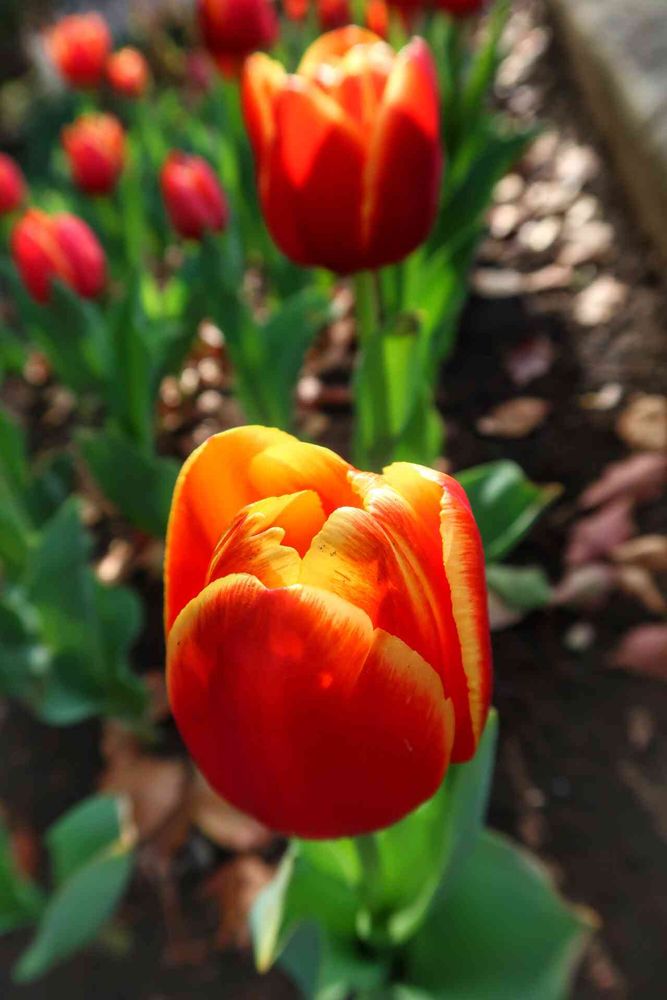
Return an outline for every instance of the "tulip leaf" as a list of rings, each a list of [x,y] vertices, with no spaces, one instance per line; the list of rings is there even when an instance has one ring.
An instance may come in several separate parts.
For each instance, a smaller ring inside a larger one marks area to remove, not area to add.
[[[547,873],[537,860],[499,834],[485,830],[448,895],[439,899],[418,931],[405,945],[403,970],[406,986],[425,991],[432,998],[448,1000],[536,1000],[561,1000],[565,997],[592,923],[589,916],[566,904],[556,892]]]
[[[4,826],[0,823],[0,934],[6,933],[15,929],[35,922],[39,917],[43,904],[43,897],[39,888],[19,871],[12,856],[10,836]]]
[[[538,486],[529,481],[518,465],[511,461],[501,460],[471,468],[457,474],[457,478],[466,491],[482,537],[486,558],[490,562],[504,558],[525,536],[546,507],[560,494],[561,489],[558,485]]]
[[[70,287],[59,280],[53,280],[50,302],[40,312],[39,322],[34,325],[32,332],[38,344],[43,348],[61,381],[79,395],[102,390],[104,376],[110,369],[109,345],[104,315],[92,302],[83,300]]]
[[[547,577],[543,569],[537,566],[522,567],[510,566],[502,564],[489,564],[486,570],[487,584],[506,604],[524,611],[530,611],[547,605],[551,597],[551,588]]]
[[[112,915],[130,879],[133,863],[130,837],[122,831],[120,801],[110,796],[96,796],[73,808],[51,828],[47,836],[53,866],[56,888],[43,911],[35,937],[14,968],[13,977],[18,982],[32,981],[94,939],[103,925]]]
[[[108,498],[134,526],[158,538],[165,534],[173,490],[180,466],[175,460],[145,452],[133,441],[119,431],[109,427],[99,433],[81,433],[78,438],[84,457],[100,487]]]
[[[0,562],[14,575],[20,572],[26,559],[32,525],[25,504],[25,494],[29,481],[29,477],[25,444],[23,432],[8,416],[4,411],[0,410]]]

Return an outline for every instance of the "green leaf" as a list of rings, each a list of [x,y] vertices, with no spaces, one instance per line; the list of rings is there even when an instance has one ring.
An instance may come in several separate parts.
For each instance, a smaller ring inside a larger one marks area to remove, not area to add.
[[[46,837],[55,884],[60,885],[73,875],[81,868],[120,839],[122,832],[121,800],[117,796],[101,794],[92,796],[73,807],[49,827]]]
[[[558,485],[540,487],[528,480],[518,465],[510,461],[502,460],[470,468],[458,474],[457,478],[466,491],[482,537],[487,561],[500,560],[509,553],[530,530],[543,511],[562,492]]]
[[[152,454],[146,454],[131,440],[118,431],[108,428],[96,434],[81,433],[78,438],[81,449],[94,477],[105,494],[131,523],[141,530],[159,538],[165,534],[173,490],[180,466],[175,460]]]
[[[135,445],[149,448],[152,441],[153,431],[154,391],[155,387],[153,376],[154,365],[149,343],[150,323],[142,307],[139,284],[140,278],[138,274],[129,284],[124,298],[109,324],[111,336],[111,365],[105,393],[110,414],[115,418],[122,430]],[[160,343],[156,347],[156,354],[162,350]]]
[[[499,564],[489,564],[486,571],[487,584],[503,601],[513,607],[526,611],[530,611],[548,604],[551,597],[551,587],[544,571],[539,567],[518,567]]]
[[[71,455],[63,452],[56,452],[40,461],[36,467],[26,493],[26,504],[35,525],[40,526],[56,513],[73,491],[74,475],[74,463]]]
[[[36,885],[17,870],[12,854],[10,838],[4,825],[0,824],[0,934],[6,933],[15,929],[35,922],[39,916],[43,905],[43,895]]]
[[[53,282],[51,299],[47,308],[40,309],[40,322],[33,327],[33,333],[39,345],[46,353],[60,380],[79,394],[100,391],[103,385],[104,377],[110,368],[109,344],[104,316],[101,310],[91,302],[82,299],[67,285],[57,279]]]
[[[406,944],[404,954],[404,975],[406,984],[426,991],[432,997],[454,1000],[565,1000],[591,923],[589,918],[566,904],[557,893],[543,867],[531,856],[497,833],[486,831],[477,842],[475,849],[450,893],[438,902],[417,934]]]
[[[29,947],[22,955],[12,973],[16,982],[23,983],[34,980],[93,940],[106,921],[110,919],[122,896],[130,879],[133,863],[133,853],[126,847],[117,845],[94,858],[74,873],[51,897],[42,915],[35,938]]]

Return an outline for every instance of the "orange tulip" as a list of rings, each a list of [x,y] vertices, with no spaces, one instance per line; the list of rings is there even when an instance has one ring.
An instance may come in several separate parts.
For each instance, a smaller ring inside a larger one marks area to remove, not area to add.
[[[111,47],[111,36],[107,23],[101,15],[92,12],[86,14],[65,16],[46,32],[45,39],[47,51],[62,77],[72,86],[78,88],[95,87],[100,83],[104,75],[106,61]]]
[[[150,72],[147,61],[141,52],[130,46],[121,49],[109,56],[106,68],[107,78],[113,90],[117,93],[129,99],[135,99],[144,95],[150,80]]]
[[[430,49],[422,39],[415,38],[397,54],[377,36],[363,28],[349,26],[322,35],[307,50],[295,75],[287,74],[280,64],[261,53],[251,56],[244,69],[242,91],[244,115],[257,162],[259,191],[264,215],[273,238],[288,257],[301,264],[323,266],[342,274],[400,261],[426,238],[436,213],[442,161],[437,84]]]
[[[311,838],[328,838],[373,831],[399,819],[436,792],[449,762],[467,760],[474,754],[489,708],[491,672],[483,557],[478,531],[463,489],[450,477],[411,463],[394,463],[380,475],[358,471],[328,449],[301,442],[279,430],[246,425],[209,438],[185,463],[175,487],[167,536],[165,621],[168,638],[168,688],[175,719],[189,750],[209,782],[231,803],[279,831]]]
[[[113,115],[102,113],[92,113],[81,116],[62,130],[62,144],[68,159],[74,184],[87,194],[96,195],[108,194],[114,189],[124,166],[125,158],[125,132],[119,120]]]

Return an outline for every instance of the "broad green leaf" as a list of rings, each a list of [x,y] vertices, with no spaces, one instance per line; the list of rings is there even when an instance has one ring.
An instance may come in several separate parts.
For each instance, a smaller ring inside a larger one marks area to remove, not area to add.
[[[565,1000],[587,935],[592,925],[589,917],[565,903],[556,891],[540,862],[499,834],[487,830],[480,838],[452,890],[434,906],[416,935],[405,944],[403,969],[405,984],[425,991],[435,1000],[544,1000]]]
[[[121,838],[122,830],[121,800],[117,796],[101,794],[91,797],[77,804],[55,822],[49,829],[46,836],[54,881],[58,887],[82,867],[116,843]]]
[[[110,343],[111,366],[106,381],[105,394],[109,412],[132,443],[145,449],[150,448],[153,434],[154,386],[153,376],[154,366],[150,348],[150,323],[141,304],[139,288],[139,275],[131,281],[122,304],[110,322]],[[156,354],[161,351],[161,344],[156,345]]]
[[[40,526],[54,515],[72,493],[74,478],[74,463],[71,455],[64,452],[55,452],[37,463],[26,493],[26,504],[35,525]]]
[[[80,434],[79,441],[82,451],[94,477],[105,494],[133,525],[158,538],[165,534],[173,490],[180,466],[172,459],[152,454],[146,454],[132,441],[114,429],[109,428],[96,434]]]
[[[25,493],[29,480],[29,475],[24,435],[21,429],[4,411],[0,409],[0,561],[13,576],[18,575],[23,567],[27,552],[32,525],[25,504]]]
[[[17,492],[21,493],[27,487],[29,479],[29,471],[24,431],[8,415],[4,410],[0,409],[0,470],[2,474]]]
[[[551,587],[544,571],[539,567],[519,567],[502,564],[489,564],[486,571],[487,584],[505,603],[522,610],[528,611],[547,605],[551,597]]]
[[[141,718],[147,703],[147,691],[143,680],[131,672],[128,660],[130,649],[138,637],[142,624],[142,605],[136,593],[128,588],[105,586],[96,581],[95,602],[100,650],[106,678],[105,691],[105,713],[124,718]]]
[[[117,844],[96,856],[74,872],[52,895],[43,912],[34,940],[19,960],[13,971],[14,980],[21,983],[34,980],[93,940],[113,914],[129,882],[133,864],[133,855],[127,846]]]
[[[110,369],[110,360],[109,344],[104,316],[101,310],[91,302],[81,299],[71,288],[60,281],[54,281],[49,307],[40,309],[40,322],[32,330],[39,344],[47,355],[61,381],[79,394],[100,391],[106,374]]]
[[[491,562],[504,558],[525,536],[546,507],[560,494],[561,488],[556,485],[540,487],[528,480],[518,465],[510,461],[501,460],[467,469],[457,474],[457,478],[466,491],[482,537],[487,560]]]
[[[30,880],[18,871],[12,855],[10,839],[5,827],[0,824],[0,934],[6,933],[15,929],[35,922],[41,911],[43,904],[43,897],[39,888]]]

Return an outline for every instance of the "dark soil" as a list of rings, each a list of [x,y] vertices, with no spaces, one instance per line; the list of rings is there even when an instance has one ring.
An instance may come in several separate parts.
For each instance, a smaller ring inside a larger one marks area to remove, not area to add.
[[[577,1000],[663,997],[666,974],[667,872],[665,857],[667,834],[667,685],[610,669],[608,655],[628,628],[652,617],[635,599],[617,593],[596,612],[540,611],[494,636],[497,705],[501,719],[501,742],[489,822],[526,843],[548,862],[567,897],[597,912],[602,925],[582,966],[575,992]],[[583,108],[563,54],[554,43],[509,86],[504,97],[511,108],[521,90],[521,117],[531,119],[534,108],[556,136],[556,152],[571,143],[593,148],[601,164],[579,192],[600,199],[602,219],[613,226],[612,243],[601,261],[582,263],[569,283],[520,296],[496,298],[473,295],[465,311],[457,350],[442,377],[442,404],[448,431],[447,456],[455,469],[502,457],[515,459],[535,481],[563,483],[564,493],[511,561],[543,565],[554,582],[561,578],[566,537],[578,514],[576,498],[606,465],[630,453],[615,432],[616,419],[632,392],[667,392],[667,355],[664,326],[666,299],[649,247],[644,245]],[[226,997],[279,999],[293,994],[279,974],[259,979],[246,953],[204,951],[196,961],[175,960],[167,895],[141,868],[121,916],[127,940],[116,942],[116,954],[100,946],[77,958],[32,987],[11,987],[6,971],[25,943],[25,934],[0,939],[0,994],[8,1000],[93,996],[102,1000],[149,1000]],[[14,818],[39,832],[93,787],[101,766],[97,723],[59,731],[40,725],[16,708],[6,708],[0,724],[6,766],[0,774],[0,797]],[[539,429],[519,440],[483,437],[476,422],[496,405],[519,395],[536,396],[551,402],[551,411]],[[190,938],[210,941],[217,925],[215,908],[201,899],[202,870],[195,845],[187,846],[177,864]],[[488,240],[481,250],[479,267],[530,274],[550,263],[555,250],[530,250],[514,233]],[[575,320],[578,290],[602,273],[627,286],[626,298],[609,319],[587,327]],[[553,364],[544,375],[519,390],[505,370],[510,348],[538,334],[546,336],[556,350]],[[540,2],[519,3],[514,28],[517,45],[547,29]],[[340,448],[350,423],[345,405],[329,407],[320,440]],[[637,509],[638,533],[667,532],[667,506],[655,502]],[[581,398],[612,383],[619,383],[618,402],[609,409],[588,409]],[[519,171],[527,187],[551,177],[551,159],[529,158]],[[153,585],[151,618],[159,629],[159,594]],[[573,627],[587,638],[574,652]],[[329,387],[337,385],[337,372],[322,373]]]

